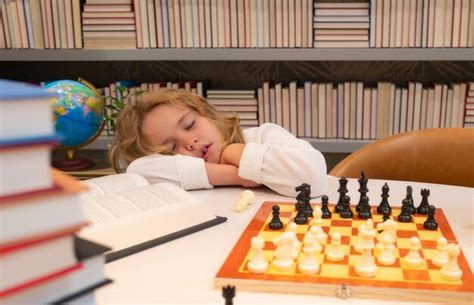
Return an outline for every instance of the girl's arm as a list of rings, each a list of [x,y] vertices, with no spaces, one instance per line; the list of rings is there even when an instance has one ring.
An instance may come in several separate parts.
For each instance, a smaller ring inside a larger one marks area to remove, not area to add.
[[[324,156],[317,150],[313,148],[311,144],[304,140],[298,139],[284,129],[277,125],[271,124],[264,124],[253,130],[249,130],[244,135],[246,142],[239,163],[239,176],[243,178],[264,184],[279,193],[288,196],[296,196],[297,192],[293,189],[302,183],[306,183],[310,184],[313,197],[323,194],[327,189],[328,184],[326,176],[327,170]]]
[[[245,179],[239,176],[238,173],[239,170],[237,166],[229,164],[223,164],[207,163],[206,161],[205,165],[209,181],[210,184],[215,185],[240,185],[246,187],[255,187],[260,185],[253,181]]]

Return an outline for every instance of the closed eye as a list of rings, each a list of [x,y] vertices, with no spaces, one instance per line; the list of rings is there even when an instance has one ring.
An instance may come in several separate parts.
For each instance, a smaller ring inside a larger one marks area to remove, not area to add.
[[[189,130],[194,127],[195,123],[194,119],[190,124],[185,127],[185,130]]]

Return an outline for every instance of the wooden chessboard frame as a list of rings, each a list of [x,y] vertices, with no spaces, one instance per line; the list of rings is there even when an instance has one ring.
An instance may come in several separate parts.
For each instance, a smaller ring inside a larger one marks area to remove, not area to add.
[[[349,252],[342,262],[338,263],[330,262],[323,258],[323,254],[319,254],[322,261],[320,272],[314,275],[306,275],[299,272],[295,263],[293,269],[287,272],[276,271],[271,267],[265,274],[254,274],[249,272],[246,266],[251,250],[251,238],[258,235],[265,235],[265,245],[264,250],[276,248],[271,244],[271,238],[267,235],[276,236],[282,233],[285,229],[273,231],[268,228],[273,205],[280,205],[280,217],[285,225],[295,216],[294,203],[286,202],[264,202],[241,236],[217,274],[214,283],[216,288],[220,288],[226,285],[235,285],[237,290],[261,292],[296,293],[336,296],[343,298],[353,297],[358,298],[442,302],[449,303],[458,302],[471,304],[474,294],[474,285],[473,276],[462,250],[458,259],[459,265],[463,272],[462,280],[451,283],[428,283],[416,278],[428,272],[430,277],[439,280],[439,267],[434,266],[429,259],[435,253],[437,237],[441,234],[450,242],[458,242],[442,210],[436,209],[436,216],[439,226],[438,231],[429,231],[423,228],[422,222],[427,216],[416,216],[414,223],[399,223],[397,234],[397,244],[400,239],[404,245],[399,249],[404,253],[398,253],[397,261],[394,268],[400,269],[404,276],[413,278],[395,281],[378,278],[363,278],[356,275],[353,269],[353,258],[360,254],[355,252],[351,246],[355,240],[358,226],[366,220],[359,220],[355,214],[354,219],[341,219],[338,214],[333,214],[332,219],[324,219],[322,227],[327,234],[337,227],[346,232],[351,231],[350,235],[342,234],[342,244],[346,244]],[[426,262],[423,267],[417,268],[409,267],[409,272],[402,268],[403,260],[401,259],[408,251],[408,241],[415,232],[421,235],[422,255],[427,257]],[[349,277],[322,276],[324,265],[328,268],[339,265],[345,266],[349,265]],[[305,231],[309,229],[309,225],[298,225],[297,238],[302,241]],[[373,218],[375,225],[383,220],[381,215],[374,214]],[[392,215],[398,215],[401,207],[393,207]],[[378,269],[388,268],[377,263]],[[268,256],[268,251],[264,251],[266,259],[271,260]],[[334,211],[334,204],[329,208]]]

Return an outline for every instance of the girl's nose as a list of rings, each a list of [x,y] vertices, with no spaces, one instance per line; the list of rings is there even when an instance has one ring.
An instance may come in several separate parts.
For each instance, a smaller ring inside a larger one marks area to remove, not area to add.
[[[197,139],[194,139],[190,144],[188,147],[189,150],[193,150],[195,146],[196,142],[197,144]]]

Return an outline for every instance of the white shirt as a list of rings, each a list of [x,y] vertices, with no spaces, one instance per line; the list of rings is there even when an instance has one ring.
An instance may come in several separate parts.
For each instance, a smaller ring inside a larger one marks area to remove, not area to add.
[[[309,143],[304,140],[298,139],[286,130],[275,124],[266,123],[258,127],[243,130],[243,134],[245,145],[240,162],[239,177],[263,184],[282,195],[294,197],[297,193],[294,188],[303,183],[311,184],[311,197],[318,196],[326,192],[328,185],[326,176],[327,170],[324,156]],[[152,184],[160,182],[171,182],[187,190],[211,188],[213,187],[209,182],[203,158],[199,158],[181,155],[167,155],[153,154],[134,160],[125,171],[142,175]]]

